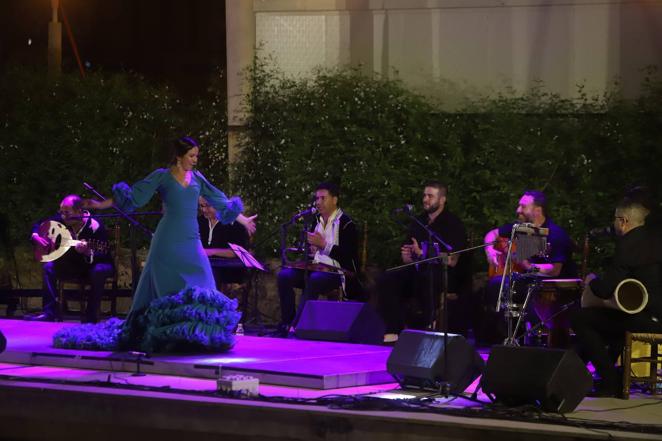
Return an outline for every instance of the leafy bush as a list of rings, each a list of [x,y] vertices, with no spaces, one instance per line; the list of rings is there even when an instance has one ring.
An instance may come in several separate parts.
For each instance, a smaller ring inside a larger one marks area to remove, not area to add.
[[[17,243],[26,239],[34,221],[56,212],[59,201],[69,193],[83,193],[82,182],[88,182],[107,196],[113,183],[123,180],[131,183],[143,177],[154,168],[165,166],[167,145],[173,138],[188,134],[199,138],[207,150],[202,156],[201,167],[219,185],[226,184],[227,154],[225,103],[217,84],[213,84],[207,95],[191,104],[185,104],[166,86],[149,84],[136,75],[93,73],[82,79],[75,74],[63,74],[53,79],[44,72],[22,68],[10,68],[0,76],[0,113],[3,123],[0,133],[0,177],[4,185],[0,198],[0,205],[7,218],[10,243]],[[153,201],[152,208],[158,208],[158,201]]]
[[[258,59],[248,75],[253,87],[245,107],[250,113],[232,183],[228,182],[225,91],[219,75],[206,94],[187,104],[166,86],[149,84],[135,75],[95,73],[83,80],[68,73],[54,79],[41,72],[15,67],[0,74],[0,177],[4,185],[0,200],[3,242],[24,242],[33,221],[54,212],[63,195],[82,191],[81,183],[86,180],[105,193],[118,180],[133,182],[164,163],[163,146],[173,138],[187,133],[200,138],[204,147],[200,165],[204,173],[221,189],[234,188],[260,217],[257,241],[261,254],[274,254],[278,240],[269,236],[281,222],[306,205],[317,182],[327,179],[342,184],[341,204],[359,225],[368,224],[369,261],[386,267],[396,261],[404,230],[390,215],[392,209],[410,201],[419,206],[422,183],[436,177],[450,184],[448,207],[465,222],[475,244],[487,230],[512,218],[520,193],[529,187],[545,190],[551,200],[551,215],[577,239],[590,227],[609,224],[614,202],[629,184],[644,183],[660,194],[659,170],[662,151],[662,83],[652,70],[640,98],[630,101],[620,98],[618,83],[603,96],[590,96],[580,89],[580,98],[572,101],[547,92],[541,84],[523,95],[508,91],[474,100],[455,113],[440,110],[445,107],[407,89],[397,80],[367,77],[357,69],[320,70],[310,79],[285,78],[268,60]]]
[[[549,195],[552,216],[578,240],[589,227],[610,223],[613,204],[629,184],[646,183],[659,193],[660,181],[657,177],[662,150],[660,127],[662,83],[652,75],[647,81],[644,95],[633,103],[619,98],[618,85],[603,96],[589,96],[580,88],[580,99],[568,100],[545,91],[541,84],[522,96],[510,91],[473,101],[455,113],[441,112],[440,106],[406,89],[398,80],[365,77],[358,69],[320,70],[311,78],[295,80],[284,76],[264,60],[258,59],[249,74],[254,89],[246,104],[250,115],[237,170],[238,187],[262,214],[259,236],[275,251],[278,241],[265,236],[309,201],[314,186],[325,179],[342,184],[341,205],[360,223],[367,222],[369,233],[369,261],[389,266],[398,259],[398,244],[403,238],[403,228],[388,216],[392,209],[406,202],[420,203],[421,186],[426,179],[437,178],[450,184],[448,207],[465,221],[474,243],[479,243],[487,230],[513,218],[518,198],[525,189],[542,189]]]

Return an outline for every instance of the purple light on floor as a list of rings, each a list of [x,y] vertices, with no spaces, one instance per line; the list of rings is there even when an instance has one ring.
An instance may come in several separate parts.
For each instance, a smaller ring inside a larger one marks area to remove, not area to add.
[[[224,365],[227,364],[253,362],[260,361],[260,358],[242,357],[214,357],[210,358],[202,358],[198,359],[198,362],[208,364],[220,364]]]

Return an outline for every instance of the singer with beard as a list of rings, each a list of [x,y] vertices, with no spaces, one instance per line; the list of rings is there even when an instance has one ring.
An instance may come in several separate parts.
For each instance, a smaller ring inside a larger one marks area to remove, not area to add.
[[[302,268],[285,267],[279,272],[277,280],[281,311],[281,322],[278,326],[278,334],[286,337],[291,327],[295,326],[306,302],[317,299],[321,294],[325,294],[339,287],[345,288],[346,277],[342,270],[347,270],[354,274],[358,273],[358,238],[356,226],[350,217],[338,207],[339,187],[331,182],[321,182],[315,190],[315,207],[317,211],[317,223],[313,231],[307,233],[307,241],[314,255],[312,262],[317,268],[327,270],[308,270],[308,279],[304,281],[305,272]],[[295,295],[294,288],[303,288],[298,308],[295,308]]]
[[[396,341],[399,333],[406,327],[427,329],[432,326],[436,309],[439,305],[442,287],[442,268],[440,264],[423,264],[406,267],[395,271],[384,273],[378,282],[379,308],[386,325],[385,343],[392,343]],[[418,221],[427,226],[456,251],[466,248],[467,244],[465,227],[458,217],[451,213],[446,206],[448,189],[446,185],[438,181],[430,181],[424,184],[422,202],[424,212],[417,216]],[[448,271],[448,330],[461,333],[466,329],[467,321],[465,312],[467,301],[471,291],[471,276],[470,255],[451,256]],[[413,220],[409,226],[407,235],[400,251],[402,263],[407,264],[429,257],[439,248],[439,252],[447,252],[440,243],[428,246],[429,233]],[[408,313],[406,305],[413,305],[413,314]],[[432,281],[432,292],[430,292],[430,277]]]
[[[564,229],[553,222],[548,213],[547,199],[544,193],[534,190],[526,190],[520,199],[516,211],[517,223],[530,223],[534,227],[549,229],[547,238],[548,250],[547,256],[534,256],[526,260],[519,262],[519,270],[523,272],[532,272],[544,277],[565,278],[573,278],[577,276],[577,269],[572,257],[574,246],[572,241]],[[484,240],[486,245],[485,250],[488,263],[491,267],[496,269],[496,274],[489,279],[485,292],[484,308],[487,315],[481,322],[485,325],[495,325],[494,321],[498,319],[498,313],[493,312],[496,306],[502,277],[499,273],[505,261],[507,249],[498,247],[499,238],[510,239],[514,223],[508,223],[487,233]],[[477,339],[485,334],[486,342],[495,343],[505,338],[505,331],[497,325],[498,331],[494,333],[494,329],[484,329],[478,332]],[[529,311],[526,318],[529,322],[538,322],[529,303]],[[526,290],[526,287],[515,287],[518,293]]]

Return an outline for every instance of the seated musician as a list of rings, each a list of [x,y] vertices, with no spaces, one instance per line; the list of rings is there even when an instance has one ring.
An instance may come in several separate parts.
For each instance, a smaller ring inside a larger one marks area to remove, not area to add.
[[[337,288],[343,288],[346,281],[345,274],[341,271],[333,269],[347,270],[355,274],[358,270],[358,238],[356,226],[350,217],[338,207],[339,187],[331,182],[323,182],[318,185],[315,192],[315,206],[318,212],[317,223],[313,232],[307,234],[307,241],[314,253],[313,264],[321,264],[308,272],[308,278],[304,281],[305,269],[284,267],[278,274],[278,288],[281,310],[281,322],[278,329],[279,335],[286,336],[291,326],[295,326],[299,316],[306,302],[317,299],[321,294],[325,294]],[[299,306],[295,309],[295,288],[303,288]],[[329,268],[327,271],[316,270]]]
[[[572,258],[572,254],[574,247],[572,241],[564,229],[553,222],[549,217],[546,196],[541,191],[527,190],[520,199],[516,211],[517,223],[530,223],[535,227],[548,229],[547,244],[547,255],[535,256],[518,262],[513,268],[518,272],[531,272],[544,277],[563,278],[569,278],[576,277],[576,266]],[[487,233],[484,240],[487,245],[485,249],[488,263],[490,267],[490,277],[485,293],[484,308],[489,312],[494,311],[496,306],[506,258],[507,242],[511,235],[514,223],[508,223]],[[529,306],[526,319],[530,322],[538,322]],[[484,331],[495,339],[500,339],[505,336],[491,330]],[[493,321],[498,319],[495,314],[490,314]],[[520,288],[525,291],[522,287],[515,287],[519,292]],[[523,298],[517,300],[523,302]]]
[[[82,241],[56,260],[48,262],[43,265],[43,311],[38,314],[24,317],[28,320],[45,321],[53,321],[58,318],[58,300],[57,279],[83,279],[90,284],[91,288],[87,302],[87,307],[83,321],[93,323],[97,322],[100,302],[104,289],[106,279],[113,276],[114,269],[112,260],[108,250],[108,240],[107,233],[103,225],[91,216],[89,212],[82,210],[82,199],[77,195],[68,195],[60,202],[59,213],[51,219],[64,224],[70,231],[73,239]],[[38,233],[40,222],[33,229],[31,240],[36,247],[48,247],[49,241]]]
[[[218,264],[211,263],[217,289],[222,292],[221,284],[241,284],[245,282],[246,274],[246,269],[238,260],[234,252],[228,245],[232,243],[247,249],[249,245],[249,233],[243,225],[237,222],[224,225],[219,222],[217,212],[204,198],[200,196],[198,205],[203,215],[198,220],[201,241],[206,254],[212,261],[218,259]]]
[[[636,199],[626,197],[616,206],[613,225],[616,236],[615,254],[611,265],[601,278],[591,274],[584,280],[594,295],[603,299],[613,298],[616,287],[622,280],[629,278],[637,279],[645,286],[648,293],[648,303],[640,313],[628,314],[620,310],[601,307],[583,308],[574,312],[571,318],[572,327],[576,334],[578,352],[585,362],[591,362],[602,381],[595,389],[594,396],[619,396],[621,392],[621,378],[614,365],[623,348],[626,331],[639,332],[662,333],[662,260],[660,252],[662,245],[662,230],[645,225],[649,210]]]
[[[400,332],[405,327],[426,329],[431,327],[436,318],[434,314],[439,305],[442,287],[442,265],[436,264],[414,265],[390,272],[385,272],[378,282],[379,308],[386,325],[384,343],[392,343],[396,341]],[[424,212],[416,217],[423,224],[427,226],[456,251],[466,248],[467,243],[465,228],[461,220],[446,208],[448,187],[439,181],[430,181],[424,184],[422,202]],[[467,254],[450,257],[448,273],[448,330],[462,333],[466,329],[467,319],[464,306],[471,291],[471,257]],[[440,244],[427,247],[428,232],[412,220],[400,251],[402,262],[406,264],[432,256],[434,248],[439,248],[440,253],[448,251]],[[415,314],[407,314],[406,302],[412,300],[415,304]],[[430,251],[426,256],[423,251],[424,247]]]

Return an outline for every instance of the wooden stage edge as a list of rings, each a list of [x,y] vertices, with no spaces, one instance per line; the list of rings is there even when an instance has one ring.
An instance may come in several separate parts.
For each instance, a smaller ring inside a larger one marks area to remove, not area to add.
[[[342,410],[310,405],[274,403],[152,391],[114,389],[92,386],[60,385],[35,381],[20,383],[2,380],[0,384],[0,425],[4,439],[31,440],[41,439],[60,440],[85,439],[103,440],[188,439],[200,440],[225,438],[235,440],[435,440],[541,440],[620,439],[625,440],[660,439],[660,435],[588,429],[557,425],[420,413]]]
[[[351,386],[328,389],[260,383],[260,398],[225,398],[217,393],[214,376],[181,375],[177,370],[167,373],[149,373],[144,376],[133,376],[135,365],[116,363],[103,367],[44,364],[38,357],[28,362],[0,360],[0,439],[19,440],[171,440],[229,439],[234,440],[421,440],[593,440],[597,439],[662,440],[662,399],[638,394],[631,400],[585,398],[575,411],[564,416],[479,405],[465,398],[440,398],[428,402],[427,409],[418,404],[407,411],[400,401],[372,398],[377,394],[402,393],[394,383],[368,381]],[[304,374],[316,371],[322,376],[358,370],[376,371],[388,348],[356,345],[252,337],[221,363],[253,363],[277,371],[288,366]],[[57,351],[44,343],[59,324],[38,324],[0,319],[0,329],[8,335],[9,353]],[[73,358],[83,359],[85,351],[77,351]],[[359,403],[362,411],[344,406]],[[361,356],[367,358],[364,365],[358,365]],[[488,399],[480,393],[479,399],[486,404]]]

